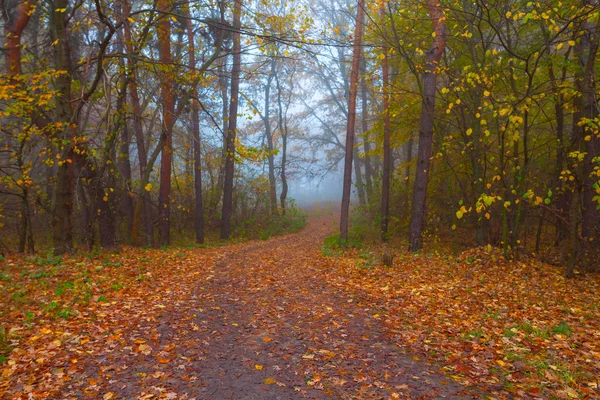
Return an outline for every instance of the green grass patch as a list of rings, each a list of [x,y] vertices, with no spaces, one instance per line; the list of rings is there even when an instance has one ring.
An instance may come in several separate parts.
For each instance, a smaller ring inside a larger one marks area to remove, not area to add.
[[[362,240],[359,235],[354,235],[350,234],[346,247],[340,245],[340,234],[335,234],[325,238],[323,244],[321,248],[321,253],[326,256],[332,257],[341,256],[345,250],[351,248],[360,249],[362,246]]]
[[[572,333],[571,329],[566,322],[564,322],[564,321],[559,324],[555,326],[550,331],[554,334],[561,334],[570,337]]]

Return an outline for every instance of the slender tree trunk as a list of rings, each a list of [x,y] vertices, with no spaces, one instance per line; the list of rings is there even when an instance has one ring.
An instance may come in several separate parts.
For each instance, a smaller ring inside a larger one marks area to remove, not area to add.
[[[366,206],[366,200],[365,187],[362,174],[361,167],[361,161],[358,154],[358,144],[353,147],[353,159],[354,173],[356,180],[356,184],[355,184],[359,200],[359,204],[362,206]]]
[[[600,194],[600,176],[596,172],[600,165],[600,136],[597,125],[592,128],[593,122],[585,125],[583,133],[586,153],[583,163],[582,226],[582,235],[588,243],[595,247],[600,246],[600,214],[599,203],[593,199]],[[583,32],[580,41],[579,62],[583,77],[580,81],[582,84],[580,89],[582,96],[582,116],[587,121],[594,121],[599,114],[598,103],[596,95],[596,57],[600,41],[600,21],[585,20],[582,25]],[[582,7],[587,8],[597,7],[599,3],[595,0],[582,0]]]
[[[218,215],[218,207],[223,191],[223,184],[225,172],[226,157],[227,139],[229,120],[229,107],[231,106],[228,95],[229,83],[227,76],[226,65],[227,57],[223,57],[218,63],[217,69],[219,76],[219,89],[221,94],[222,106],[222,149],[221,162],[218,167],[217,182],[214,193],[211,197],[211,202],[210,209],[215,217]]]
[[[158,244],[162,246],[170,244],[170,206],[171,184],[172,156],[172,131],[174,124],[175,111],[173,87],[173,73],[167,70],[172,66],[171,43],[171,25],[169,16],[165,14],[160,19],[158,23],[159,53],[160,62],[165,70],[161,74],[161,92],[163,111],[162,135],[164,140],[161,156],[160,181],[159,196],[158,224],[159,240]],[[170,12],[171,0],[159,0],[157,4],[158,10],[164,13]]]
[[[136,72],[136,64],[134,60],[135,52],[134,50],[130,24],[127,18],[130,12],[130,6],[128,0],[123,0],[125,17],[124,22],[124,32],[125,44],[128,56],[127,60],[127,64],[129,71],[129,89],[133,118],[133,129],[136,142],[140,178],[146,173],[148,157],[144,138],[142,113],[137,85]],[[130,242],[135,245],[137,242],[140,220],[144,228],[145,236],[144,243],[149,246],[153,246],[153,242],[154,232],[152,218],[152,207],[150,201],[149,194],[145,189],[143,184],[139,189],[139,196],[138,203],[135,208],[132,225]]]
[[[576,189],[572,191],[572,197],[569,212],[569,245],[571,252],[568,256],[566,274],[566,278],[574,278],[575,265],[576,266],[579,253],[578,222],[580,197],[579,186]]]
[[[194,170],[194,195],[195,199],[194,224],[197,243],[204,243],[204,216],[202,192],[202,177],[201,154],[201,143],[199,119],[199,105],[197,101],[193,99],[192,110],[192,131]],[[189,9],[189,0],[184,10],[186,17],[186,27],[188,39],[189,63],[190,70],[193,70],[196,66],[194,36],[192,22]]]
[[[405,196],[404,201],[408,209],[410,197],[411,165],[409,164],[413,161],[414,140],[414,136],[413,132],[409,132],[409,137],[408,141],[406,145],[406,162],[404,182],[405,188]]]
[[[352,180],[352,169],[355,129],[356,109],[356,102],[361,53],[364,12],[364,0],[358,0],[356,23],[354,37],[352,66],[348,99],[348,116],[346,133],[345,158],[343,185],[343,191],[341,207],[340,228],[340,244],[344,246],[348,244],[349,216],[349,211]]]
[[[32,10],[30,2],[22,2],[11,7],[3,1],[1,3],[4,22],[4,30],[6,39],[4,47],[4,52],[7,72],[7,76],[14,78],[21,74],[21,36],[29,21]],[[29,190],[27,184],[26,179],[22,179],[21,210],[19,230],[19,246],[18,251],[23,254],[26,249],[30,225],[29,198],[28,200]],[[17,154],[17,163],[23,177],[26,175],[23,160],[23,153],[25,145],[25,139],[18,137],[19,147]],[[14,79],[14,85],[20,87],[23,83],[18,79]]]
[[[134,209],[132,183],[132,175],[130,157],[130,135],[129,133],[126,109],[127,91],[127,82],[128,78],[126,70],[125,59],[120,59],[119,64],[122,71],[121,84],[122,87],[117,100],[117,112],[115,124],[115,129],[120,128],[120,147],[118,157],[119,169],[121,174],[123,186],[120,195],[120,214],[125,218],[126,232],[126,239],[130,240],[134,216]],[[123,36],[119,36],[117,44],[117,51],[122,54],[124,50]],[[116,6],[123,16],[123,11],[124,7],[122,1],[118,1]]]
[[[372,170],[370,151],[371,151],[368,132],[368,86],[366,80],[366,61],[364,58],[361,63],[361,101],[362,105],[361,124],[361,129],[363,136],[363,146],[365,154],[365,157],[363,161],[365,168],[365,172],[366,194],[368,199],[370,199],[372,195],[372,190],[373,168]]]
[[[237,117],[239,97],[239,87],[241,64],[241,45],[240,41],[241,17],[242,0],[234,0],[234,17],[233,26],[234,30],[233,45],[233,61],[231,79],[231,99],[226,146],[225,172],[224,179],[221,231],[221,239],[228,239],[231,235],[231,220],[233,212],[233,186],[235,155],[235,140],[237,128]]]
[[[381,205],[381,240],[385,242],[388,240],[389,218],[390,179],[391,177],[391,147],[390,142],[391,130],[390,123],[389,94],[390,90],[388,56],[388,48],[384,45],[382,49],[383,53],[382,67],[383,87],[383,165],[382,182]],[[380,15],[384,18],[385,14],[382,7]]]
[[[75,135],[75,128],[72,121],[74,112],[71,102],[71,69],[70,53],[67,28],[68,24],[67,13],[59,11],[68,8],[68,0],[55,0],[50,20],[51,39],[57,43],[53,47],[55,69],[68,72],[60,75],[56,78],[56,88],[59,95],[56,99],[56,120],[67,124],[59,136],[66,144],[61,146],[59,150],[60,159],[58,165],[52,224],[53,228],[54,255],[60,255],[71,251],[73,246],[72,218],[73,200],[73,194],[75,178],[72,144],[72,139]]]
[[[435,36],[432,47],[427,54],[427,62],[423,76],[423,99],[420,126],[418,156],[415,182],[413,191],[411,217],[409,232],[409,251],[418,251],[422,249],[422,235],[424,224],[426,205],[426,200],[433,136],[433,122],[435,106],[435,99],[437,68],[440,59],[445,49],[447,36],[443,10],[437,0],[427,0],[428,11],[433,24]]]
[[[276,182],[275,174],[273,134],[271,130],[270,111],[270,95],[272,82],[276,72],[276,60],[274,57],[271,62],[271,67],[265,90],[265,97],[263,121],[265,129],[265,135],[267,140],[268,158],[269,193],[271,214],[277,214],[278,205],[277,205]]]
[[[123,187],[121,195],[121,212],[125,219],[126,229],[126,236],[129,240],[131,236],[131,232],[133,224],[134,214],[133,194],[132,185],[132,177],[129,146],[130,142],[128,126],[124,119],[121,129],[121,136],[120,140],[121,144],[119,154],[119,158],[120,170],[123,181]]]
[[[281,171],[280,175],[282,188],[280,195],[280,201],[282,209],[282,215],[285,215],[286,211],[286,202],[288,191],[288,186],[286,173],[287,155],[288,128],[287,121],[287,109],[285,117],[284,114],[282,104],[282,88],[281,88],[278,75],[275,75],[277,89],[278,113],[280,134],[282,138],[282,148]]]
[[[97,209],[97,213],[99,232],[100,245],[105,249],[110,249],[115,248],[117,244],[115,234],[114,216],[109,205],[109,198],[110,194],[104,190],[101,184],[99,184],[101,177],[96,178],[98,179],[93,179],[91,189],[94,193],[95,197],[95,209]]]
[[[92,249],[94,245],[94,236],[92,210],[92,203],[89,199],[88,193],[86,191],[86,178],[82,177],[77,181],[77,188],[79,200],[81,203],[81,214],[82,216],[81,223],[82,241],[88,249]]]
[[[551,181],[549,187],[553,189],[557,186],[560,181],[561,172],[565,166],[567,145],[565,141],[565,110],[564,112],[565,99],[564,95],[559,88],[559,85],[563,83],[566,76],[566,68],[563,68],[563,73],[560,81],[557,79],[552,62],[550,63],[548,71],[554,99],[554,107],[556,123],[556,129],[557,149],[555,170]],[[570,197],[568,193],[556,190],[556,209],[560,214],[560,218],[556,218],[556,224],[555,247],[569,236],[568,223],[569,201]],[[548,40],[548,34],[546,30],[542,28],[542,32]]]
[[[6,39],[3,50],[6,64],[7,75],[12,76],[21,74],[21,38],[24,30],[29,22],[31,16],[33,3],[28,1],[14,2],[12,8],[5,0],[1,0],[0,4],[2,7],[2,13],[4,21],[4,31]]]

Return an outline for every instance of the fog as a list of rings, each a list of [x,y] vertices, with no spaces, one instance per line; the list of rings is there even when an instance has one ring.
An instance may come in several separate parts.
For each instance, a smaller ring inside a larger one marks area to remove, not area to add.
[[[316,203],[327,202],[341,202],[342,190],[343,172],[334,171],[321,178],[316,178],[308,180],[300,179],[290,182],[290,195],[300,207],[307,207]]]

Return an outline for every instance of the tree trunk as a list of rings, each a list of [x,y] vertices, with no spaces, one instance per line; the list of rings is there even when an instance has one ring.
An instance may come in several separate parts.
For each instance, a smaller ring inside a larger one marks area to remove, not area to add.
[[[224,179],[221,230],[221,239],[228,239],[231,235],[231,220],[233,212],[233,186],[235,155],[235,140],[237,128],[237,117],[239,97],[239,87],[241,64],[241,45],[240,41],[241,17],[242,0],[234,0],[234,15],[233,26],[234,30],[233,45],[233,61],[231,79],[231,101],[229,113],[229,121],[226,142],[225,171]]]
[[[12,8],[2,0],[2,13],[4,21],[4,31],[6,39],[3,50],[6,64],[7,75],[12,76],[21,74],[21,36],[29,21],[31,16],[33,3],[28,1],[14,2]]]
[[[82,177],[78,180],[77,186],[78,196],[81,203],[81,217],[82,215],[81,223],[82,241],[88,249],[92,249],[94,245],[94,237],[92,209],[92,203],[89,199],[88,193],[86,191],[86,178]]]
[[[118,157],[119,169],[121,174],[123,187],[120,196],[120,212],[125,220],[127,241],[131,236],[131,232],[133,224],[134,212],[132,181],[132,175],[130,157],[130,136],[128,126],[126,108],[125,106],[127,98],[127,83],[128,77],[126,71],[125,59],[120,59],[119,64],[123,74],[121,78],[121,88],[117,102],[117,112],[115,124],[115,129],[120,128],[120,147]],[[124,47],[123,38],[119,36],[117,44],[117,53],[124,53]],[[122,2],[118,1],[116,6],[122,14],[124,8]]]
[[[599,203],[593,199],[600,194],[600,176],[595,172],[600,166],[600,135],[597,130],[597,125],[592,122],[587,122],[583,133],[586,153],[583,163],[582,218],[582,235],[587,242],[595,247],[600,245],[600,216]],[[582,96],[582,116],[586,121],[593,121],[599,115],[596,95],[595,78],[595,62],[600,40],[600,22],[595,23],[590,20],[585,20],[582,25],[583,32],[580,41],[579,62],[583,77],[580,81],[582,84],[580,89]],[[581,5],[585,8],[597,7],[597,0],[583,0]]]
[[[388,240],[389,218],[390,179],[391,177],[391,151],[390,138],[391,134],[389,102],[389,91],[390,87],[389,79],[388,48],[384,45],[382,49],[383,55],[382,66],[383,88],[383,165],[382,182],[381,205],[381,239],[384,243]],[[382,7],[380,15],[384,18],[385,14]]]
[[[53,216],[52,220],[53,232],[54,255],[61,255],[71,251],[73,246],[72,218],[73,200],[73,193],[75,178],[73,158],[72,141],[75,131],[73,116],[74,112],[71,102],[71,62],[67,28],[68,22],[67,18],[68,13],[59,11],[68,7],[68,0],[55,0],[50,22],[51,38],[57,44],[53,46],[55,69],[68,72],[61,74],[56,78],[56,89],[59,94],[56,98],[56,120],[66,123],[63,131],[57,134],[67,144],[60,147],[60,158],[57,171]]]
[[[286,202],[288,191],[288,186],[286,173],[287,155],[288,126],[287,123],[287,108],[286,111],[286,115],[284,116],[282,104],[282,88],[281,88],[278,75],[275,76],[277,89],[278,113],[280,134],[282,138],[282,148],[281,171],[280,175],[282,188],[280,195],[280,201],[282,209],[282,215],[285,215],[286,211]]]
[[[4,52],[7,72],[7,76],[11,77],[15,77],[21,74],[21,36],[30,19],[31,11],[31,4],[27,2],[17,4],[12,7],[2,2],[2,11],[4,22],[4,29],[6,40],[4,47]],[[21,197],[21,211],[19,229],[19,245],[18,252],[24,253],[27,245],[31,222],[29,219],[30,214],[29,209],[29,191],[26,179],[22,179],[23,183],[21,187],[22,192]],[[19,136],[19,148],[17,154],[17,163],[22,176],[24,178],[26,174],[23,161],[23,152],[26,139]],[[19,79],[14,79],[15,86],[20,87],[22,83]]]
[[[159,246],[170,245],[170,205],[171,183],[172,155],[172,132],[175,114],[172,72],[167,70],[162,72],[160,77],[161,85],[161,92],[163,111],[162,135],[164,139],[161,155],[159,199],[158,222]],[[171,27],[169,15],[163,14],[158,23],[159,57],[161,63],[166,70],[170,67],[172,63],[171,46]],[[157,4],[158,10],[163,13],[169,12],[171,4],[169,0],[159,0]]]
[[[92,180],[92,186],[90,189],[94,192],[95,198],[95,206],[97,213],[99,231],[100,245],[105,249],[111,249],[115,248],[117,244],[115,234],[114,216],[109,205],[109,199],[110,193],[104,190],[100,183],[101,177]]]
[[[413,191],[411,217],[409,232],[409,251],[418,251],[422,249],[422,234],[424,226],[426,198],[433,137],[433,121],[435,106],[435,94],[436,88],[437,66],[445,48],[447,36],[443,10],[437,0],[427,0],[428,11],[433,24],[435,36],[433,41],[433,45],[427,53],[427,62],[423,76],[423,97],[420,126],[418,156],[415,182]]]
[[[364,0],[358,0],[356,23],[354,37],[352,66],[348,99],[348,116],[346,133],[345,158],[343,185],[343,191],[341,207],[340,226],[340,245],[346,246],[348,242],[349,218],[349,211],[352,180],[352,168],[355,130],[356,108],[356,100],[361,53],[364,11]]]
[[[194,219],[194,223],[196,238],[196,242],[201,244],[204,243],[204,217],[202,191],[202,177],[201,154],[201,143],[199,119],[199,105],[197,101],[193,99],[192,110],[192,130],[194,173],[194,194],[195,200]],[[188,39],[189,63],[190,71],[196,68],[194,36],[188,1],[184,11],[186,18],[186,27]]]
[[[363,145],[365,156],[363,161],[365,168],[365,172],[366,194],[368,199],[370,199],[372,195],[372,190],[373,168],[372,170],[370,151],[371,151],[368,132],[368,88],[366,80],[366,61],[364,58],[361,63],[361,100],[362,104],[361,127],[363,138]]]
[[[223,193],[223,184],[225,172],[227,142],[229,110],[230,105],[228,94],[229,84],[227,76],[226,65],[227,56],[224,56],[218,63],[217,69],[219,77],[219,90],[221,94],[222,106],[222,148],[221,163],[219,164],[217,176],[217,183],[214,193],[211,197],[210,209],[213,216],[218,216],[218,206]]]
[[[124,34],[125,44],[128,56],[127,58],[129,89],[133,118],[133,127],[136,143],[140,173],[140,177],[144,176],[147,166],[148,159],[146,145],[144,139],[141,108],[139,95],[137,87],[135,53],[131,31],[130,23],[127,18],[130,13],[130,6],[128,0],[123,0],[124,10]],[[143,243],[149,246],[153,246],[154,229],[152,218],[152,208],[148,192],[145,189],[143,184],[139,189],[139,196],[138,203],[135,208],[130,241],[133,245],[137,244],[140,220],[144,228],[145,236]]]
[[[580,197],[579,186],[576,189],[572,191],[572,196],[569,213],[569,246],[571,253],[567,253],[568,259],[567,261],[566,278],[573,278],[575,267],[577,263],[579,252],[578,223],[579,207]]]
[[[273,135],[271,130],[270,111],[270,94],[272,82],[276,72],[276,60],[274,57],[271,62],[271,67],[267,82],[265,89],[265,97],[263,121],[265,129],[265,135],[267,140],[268,158],[269,195],[271,214],[277,214],[278,205],[277,204],[276,183],[274,157],[273,151],[274,151]]]
[[[361,165],[361,161],[358,154],[358,144],[353,147],[353,157],[354,163],[353,161],[355,180],[356,178],[356,184],[355,184],[359,200],[359,204],[364,207],[366,204],[365,186],[363,182],[363,178],[360,163]]]

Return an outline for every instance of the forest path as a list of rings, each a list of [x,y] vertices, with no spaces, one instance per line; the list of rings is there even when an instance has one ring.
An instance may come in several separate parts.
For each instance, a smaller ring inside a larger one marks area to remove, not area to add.
[[[464,387],[438,373],[431,365],[406,355],[386,335],[380,320],[374,318],[371,306],[361,301],[360,294],[331,284],[326,278],[328,263],[334,262],[318,253],[324,238],[333,230],[332,218],[311,218],[307,227],[300,233],[202,251],[212,253],[212,265],[199,271],[190,265],[188,275],[197,277],[172,292],[154,293],[163,302],[146,305],[146,314],[123,336],[106,346],[104,351],[87,357],[66,391],[66,395],[114,398],[278,399],[324,398],[345,399],[388,398],[472,398],[464,393]]]

